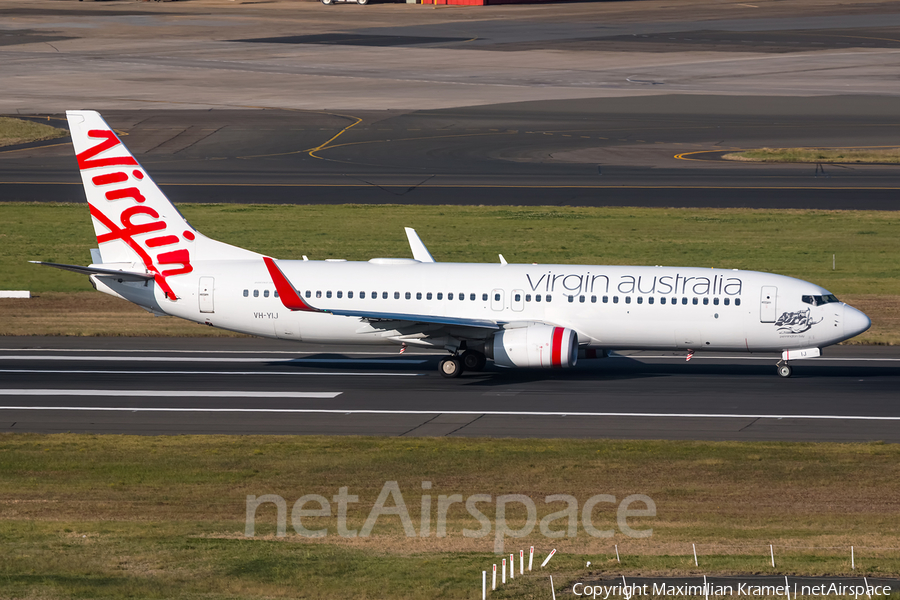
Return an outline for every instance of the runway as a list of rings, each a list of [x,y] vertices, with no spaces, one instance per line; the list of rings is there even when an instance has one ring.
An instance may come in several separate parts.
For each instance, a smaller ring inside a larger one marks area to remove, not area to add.
[[[785,381],[774,374],[775,356],[698,354],[688,364],[682,355],[645,352],[581,361],[575,369],[562,371],[515,371],[491,368],[453,380],[442,379],[435,370],[439,354],[411,350],[401,356],[393,348],[358,349],[300,345],[253,339],[153,339],[1,338],[0,343],[0,430],[9,431],[163,434],[195,433],[584,438],[833,441],[900,441],[900,408],[895,401],[900,378],[900,354],[891,348],[849,346],[828,349],[823,359],[794,362],[795,376]]]

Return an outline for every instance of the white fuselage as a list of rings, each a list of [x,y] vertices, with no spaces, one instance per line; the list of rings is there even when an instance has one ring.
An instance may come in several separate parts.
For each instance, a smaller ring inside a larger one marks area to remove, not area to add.
[[[749,271],[670,267],[432,263],[403,259],[374,259],[368,262],[322,261],[279,261],[279,266],[307,303],[318,309],[452,317],[495,321],[505,327],[544,322],[576,331],[581,347],[616,349],[770,351],[829,346],[858,334],[870,325],[865,314],[841,302],[816,303],[803,299],[829,297],[829,292],[812,283],[780,275]],[[310,342],[348,344],[382,344],[389,342],[445,347],[454,327],[420,324],[412,332],[406,323],[288,310],[276,295],[273,281],[262,260],[194,261],[194,272],[168,279],[179,300],[169,301],[153,283],[120,283],[99,277],[111,290],[131,300],[142,294],[142,304],[153,310],[218,327],[259,336]],[[152,290],[153,306],[148,306],[147,293]]]

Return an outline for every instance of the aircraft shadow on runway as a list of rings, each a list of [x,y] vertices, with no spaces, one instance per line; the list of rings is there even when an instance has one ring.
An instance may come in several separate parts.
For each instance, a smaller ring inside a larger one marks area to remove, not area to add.
[[[775,366],[777,359],[773,357],[771,361],[756,361],[752,364],[728,362],[693,361],[689,363],[650,363],[626,357],[617,357],[612,359],[582,360],[572,369],[510,369],[490,365],[480,372],[464,372],[459,381],[479,385],[504,385],[515,382],[614,380],[677,376],[752,377],[776,377]],[[411,354],[403,357],[388,355],[369,358],[356,358],[342,354],[322,353],[286,361],[274,360],[267,365],[283,368],[302,368],[333,371],[338,377],[342,371],[352,370],[356,372],[418,372],[428,375],[436,373],[440,356]],[[830,378],[830,379],[888,377],[900,377],[900,367],[887,366],[879,367],[852,365],[817,364],[813,361],[793,362],[794,370],[793,379]]]

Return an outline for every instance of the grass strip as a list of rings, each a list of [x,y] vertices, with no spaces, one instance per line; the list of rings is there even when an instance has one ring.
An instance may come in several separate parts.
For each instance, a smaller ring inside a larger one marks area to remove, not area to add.
[[[271,598],[471,598],[478,592],[481,572],[500,558],[492,553],[494,537],[465,538],[461,530],[480,526],[461,503],[447,511],[447,536],[436,538],[434,516],[428,536],[421,536],[420,497],[430,494],[433,516],[440,495],[523,494],[535,500],[539,519],[566,506],[543,502],[548,494],[571,494],[581,505],[594,494],[611,494],[618,500],[639,492],[655,500],[658,516],[630,518],[632,527],[654,529],[649,538],[589,537],[579,524],[576,535],[567,538],[565,518],[549,525],[563,535],[551,539],[535,532],[521,539],[507,538],[506,554],[535,544],[539,558],[558,548],[548,572],[519,579],[494,595],[501,598],[546,597],[547,573],[560,585],[589,576],[584,567],[589,559],[593,575],[756,573],[891,575],[900,571],[900,508],[895,483],[900,475],[900,446],[877,443],[841,444],[573,440],[511,440],[248,436],[126,436],[2,434],[0,448],[0,597]],[[386,481],[397,481],[418,536],[407,538],[397,516],[380,516],[369,537],[340,538],[333,518],[306,517],[303,526],[328,529],[326,537],[302,538],[291,529],[290,507],[305,493],[331,498],[344,486],[360,500],[348,505],[347,526],[359,530]],[[277,538],[274,504],[258,509],[255,538],[244,537],[246,496],[276,493],[287,501],[288,536]],[[591,517],[598,528],[616,528],[615,504],[600,504]],[[510,527],[518,527],[524,522],[524,508],[509,505]],[[770,568],[768,544],[775,544],[778,569]],[[856,546],[856,571],[849,569],[849,545]],[[701,567],[694,568],[690,544],[697,544]],[[493,523],[492,503],[480,506]],[[616,563],[613,544],[618,544],[623,563]]]
[[[411,256],[402,226],[415,226],[438,261],[495,262],[499,252],[512,262],[706,266],[775,272],[815,282],[866,311],[873,318],[874,328],[856,341],[867,343],[900,343],[900,217],[896,212],[866,211],[533,207],[225,205],[189,204],[178,207],[196,227],[211,237],[280,258],[299,259],[305,253],[313,259],[336,258],[363,260],[378,256]],[[85,276],[29,264],[28,259],[85,265],[96,242],[85,204],[0,204],[0,289],[29,289],[43,297],[35,300],[0,300],[0,335],[229,335],[222,332],[169,319],[159,319],[125,303],[93,293]]]
[[[726,160],[762,162],[797,163],[865,163],[888,164],[900,164],[900,148],[762,148],[726,154],[721,157]]]
[[[0,147],[53,139],[70,135],[68,130],[54,127],[47,125],[27,120],[18,119],[7,117],[0,117]]]

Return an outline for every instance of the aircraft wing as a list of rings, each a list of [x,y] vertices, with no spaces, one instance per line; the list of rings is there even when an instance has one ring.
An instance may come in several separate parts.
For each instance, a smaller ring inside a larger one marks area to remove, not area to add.
[[[413,323],[424,323],[454,326],[472,327],[482,329],[499,330],[500,326],[497,322],[486,320],[449,317],[445,316],[425,315],[409,313],[386,313],[363,311],[341,310],[327,310],[327,312],[335,315],[357,317],[370,321],[401,321]]]
[[[125,281],[142,281],[153,280],[155,275],[151,273],[143,273],[100,268],[96,267],[53,263],[40,261],[29,261],[30,263],[43,265],[87,275],[113,276]]]
[[[490,320],[461,318],[444,316],[407,313],[389,313],[385,312],[314,308],[305,300],[301,298],[296,288],[286,277],[271,257],[264,257],[264,261],[281,300],[284,306],[292,311],[302,311],[328,313],[340,316],[356,317],[370,321],[395,321],[411,323],[424,323],[492,330],[500,330],[500,323]]]

